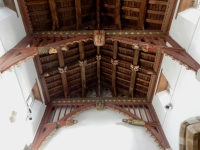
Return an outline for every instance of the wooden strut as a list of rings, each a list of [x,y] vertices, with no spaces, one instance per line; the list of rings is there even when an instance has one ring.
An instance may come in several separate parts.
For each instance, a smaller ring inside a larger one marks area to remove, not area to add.
[[[121,0],[116,0],[115,5],[115,24],[118,25],[118,29],[121,30],[121,23],[120,16],[121,4]]]

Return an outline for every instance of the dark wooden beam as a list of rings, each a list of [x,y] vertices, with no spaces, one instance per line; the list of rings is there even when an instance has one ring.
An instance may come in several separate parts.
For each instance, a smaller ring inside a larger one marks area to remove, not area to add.
[[[97,96],[100,97],[101,93],[101,88],[100,85],[101,87],[100,80],[100,76],[101,78],[100,73],[101,75],[100,68],[101,67],[100,64],[101,57],[100,52],[100,46],[98,46],[97,49],[97,57],[96,55],[97,63],[97,71],[98,85],[98,89]]]
[[[81,0],[75,0],[76,16],[76,21],[77,23],[76,28],[77,30],[81,28],[80,27],[82,23],[82,17],[81,4]]]
[[[79,64],[81,68],[80,67],[81,71],[81,75],[82,87],[82,97],[85,97],[86,93],[85,94],[86,84],[85,69],[86,64],[87,66],[87,61],[83,59],[85,59],[84,47],[84,43],[82,42],[79,43],[79,47],[80,59]]]
[[[133,69],[135,68],[130,67],[131,71],[132,71],[131,74],[131,80],[129,89],[129,93],[132,98],[134,97],[134,89],[136,77],[136,70]],[[139,57],[139,50],[135,49],[134,57],[133,62],[133,66],[132,64],[133,67],[138,65]]]
[[[116,73],[118,62],[119,61],[115,59],[117,59],[118,47],[118,42],[116,41],[114,41],[113,46],[114,44],[113,49],[113,59],[111,61],[112,65],[113,63],[112,72],[112,83],[113,93],[115,97],[117,96],[116,89]]]
[[[64,93],[65,98],[69,97],[68,96],[68,84],[67,79],[67,75],[66,72],[68,71],[63,69],[67,66],[65,66],[65,62],[64,58],[63,53],[62,51],[58,51],[58,55],[59,65],[61,69],[62,67],[63,71],[61,74],[62,82]]]
[[[100,30],[100,0],[97,0],[96,5],[96,9],[97,23],[97,29]]]
[[[138,23],[138,27],[142,30],[146,29],[144,27],[145,17],[147,9],[147,6],[148,0],[141,0],[140,10]]]
[[[118,25],[118,28],[121,29],[121,21],[120,17],[121,5],[121,0],[116,0],[115,5],[115,24]]]
[[[59,21],[56,9],[56,4],[55,0],[49,0],[49,4],[51,12],[52,20],[53,24],[52,28],[53,32],[56,28],[59,28]]]

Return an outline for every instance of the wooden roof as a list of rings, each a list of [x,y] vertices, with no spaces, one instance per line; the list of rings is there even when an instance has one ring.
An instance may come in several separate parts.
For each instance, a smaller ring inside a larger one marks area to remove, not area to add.
[[[53,30],[74,30],[103,29],[116,30],[120,29],[125,30],[139,30],[137,29],[146,30],[161,30],[167,32],[168,29],[171,22],[171,17],[173,13],[175,2],[177,0],[24,0],[20,0],[21,11],[24,19],[25,25],[28,29],[29,32],[40,31]]]
[[[103,97],[103,90],[110,90],[113,97],[149,98],[150,99],[157,75],[162,55],[160,52],[154,53],[149,53],[139,50],[134,49],[132,45],[124,43],[123,41],[111,40],[119,38],[113,35],[107,36],[105,45],[101,47],[94,46],[93,40],[90,35],[84,36],[67,35],[35,34],[29,42],[30,47],[44,47],[56,42],[63,43],[73,41],[73,43],[67,46],[68,50],[66,51],[61,51],[55,54],[44,54],[36,56],[38,72],[42,79],[43,87],[46,92],[46,99],[49,101],[59,98],[63,98],[86,97],[89,90],[94,89],[97,97]],[[165,46],[168,40],[165,35],[160,34],[156,35],[147,34],[143,35],[121,36],[120,39],[137,41],[155,45]],[[138,71],[134,71],[131,67],[132,66],[139,66]],[[58,68],[65,69],[65,73],[60,73]],[[83,39],[81,42],[80,39]],[[83,40],[88,39],[87,41]]]

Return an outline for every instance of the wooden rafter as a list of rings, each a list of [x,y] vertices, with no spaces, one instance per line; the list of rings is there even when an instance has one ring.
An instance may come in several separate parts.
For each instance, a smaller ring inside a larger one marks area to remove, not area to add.
[[[100,66],[101,68],[100,63],[101,58],[100,51],[100,46],[98,46],[97,49],[97,57],[96,55],[97,59],[97,71],[98,85],[98,89],[97,96],[100,97],[101,95],[101,91],[100,93],[101,90],[101,86],[100,88],[101,83],[100,85],[100,80],[101,76],[99,75],[101,75]]]
[[[115,5],[115,24],[118,25],[118,28],[121,29],[121,22],[120,18],[121,4],[121,0],[116,0]]]
[[[68,96],[68,87],[67,78],[66,74],[67,76],[66,71],[68,70],[64,71],[61,73],[61,74],[63,89],[65,98],[69,97]],[[65,64],[64,55],[63,57],[63,52],[62,51],[58,51],[58,56],[59,64],[60,68],[64,69],[65,66],[66,68]]]
[[[116,74],[117,70],[116,72],[117,68],[118,60],[116,60],[117,58],[118,46],[118,42],[116,41],[114,41],[113,52],[113,60],[112,65],[113,63],[112,72],[112,83],[113,93],[115,97],[117,96],[116,87]]]
[[[97,0],[96,5],[96,9],[97,23],[97,29],[100,30],[100,0]]]
[[[145,18],[147,7],[148,0],[141,0],[140,9],[139,18],[138,23],[138,27],[143,30],[144,30],[144,26]]]
[[[77,30],[81,28],[80,27],[82,23],[82,17],[81,4],[81,0],[75,0],[76,16],[76,21],[77,23],[76,28]]]
[[[136,77],[136,73],[138,73],[133,69],[131,69],[132,73],[131,71],[131,80],[129,89],[129,93],[132,98],[134,97],[134,89]],[[133,65],[136,66],[138,65],[139,57],[139,50],[135,50],[133,62]]]
[[[53,32],[56,28],[59,28],[59,21],[56,9],[56,4],[55,0],[49,0],[49,4],[51,12],[52,20],[53,23],[52,28]]]
[[[85,69],[85,67],[87,63],[87,61],[83,59],[85,59],[84,44],[83,42],[80,42],[79,45],[80,59],[79,64],[81,68],[81,74],[82,88],[82,97],[85,97],[86,93],[85,94],[86,84]]]

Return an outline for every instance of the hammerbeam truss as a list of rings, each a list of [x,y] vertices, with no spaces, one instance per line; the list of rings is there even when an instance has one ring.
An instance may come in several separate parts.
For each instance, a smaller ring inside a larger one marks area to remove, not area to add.
[[[69,124],[70,120],[73,120],[73,117],[77,115],[83,111],[96,107],[96,101],[92,99],[81,99],[77,100],[73,99],[55,99],[57,100],[51,102],[48,106],[46,110],[43,118],[40,125],[37,133],[33,142],[31,150],[37,150],[43,146],[44,142],[46,142],[48,139],[52,134],[54,132],[61,127],[71,125],[73,124]],[[106,98],[106,100],[101,98],[97,99],[103,101],[104,101],[104,108],[116,111],[123,114],[127,119],[131,119],[142,120],[145,122],[145,126],[147,133],[148,131],[155,140],[159,147],[165,149],[170,147],[167,141],[163,131],[156,115],[153,109],[151,104],[147,102],[141,102],[146,100],[144,99],[137,99],[133,100],[125,99],[122,100],[118,99],[110,99]]]
[[[79,96],[84,97],[89,89],[98,86],[96,95],[101,97],[102,92],[101,90],[101,86],[107,87],[112,90],[113,97],[118,96],[117,91],[130,97],[134,98],[137,93],[141,93],[142,97],[146,98],[151,101],[157,77],[162,58],[162,54],[168,55],[188,68],[196,72],[200,67],[198,63],[189,55],[175,42],[168,36],[161,34],[120,35],[120,37],[115,35],[106,35],[106,44],[102,47],[95,47],[93,44],[93,39],[92,35],[64,34],[33,34],[35,35],[25,37],[17,46],[9,51],[0,58],[0,72],[2,73],[7,70],[8,70],[31,57],[34,58],[39,78],[42,84],[44,96],[47,104],[55,97],[63,97],[68,98],[78,94]],[[134,71],[133,66],[139,65],[139,71]],[[138,45],[141,49],[132,49],[133,45]],[[166,47],[167,42],[173,46],[171,47]],[[132,70],[130,68],[130,64],[132,64]],[[124,45],[127,47],[122,47]]]

